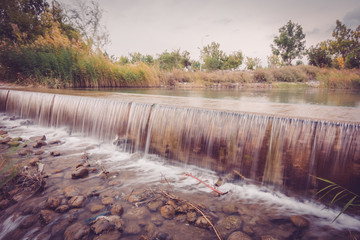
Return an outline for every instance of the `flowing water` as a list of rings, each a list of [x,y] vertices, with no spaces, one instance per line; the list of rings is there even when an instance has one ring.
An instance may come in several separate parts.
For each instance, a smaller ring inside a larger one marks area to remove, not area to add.
[[[67,147],[74,147],[84,141],[84,137],[95,145],[89,153],[103,155],[102,162],[108,169],[120,171],[124,170],[137,172],[127,184],[147,184],[158,181],[160,175],[166,173],[167,177],[177,183],[178,189],[210,191],[204,187],[199,186],[191,188],[195,180],[182,180],[183,172],[188,171],[210,182],[215,182],[219,175],[224,176],[236,169],[254,184],[247,185],[227,183],[220,188],[224,192],[230,190],[235,193],[233,198],[252,201],[264,201],[270,205],[279,204],[276,208],[284,211],[318,216],[324,224],[336,215],[335,211],[322,210],[317,205],[306,200],[300,202],[281,193],[293,190],[298,193],[313,192],[319,189],[318,183],[311,175],[330,179],[360,194],[360,117],[359,108],[311,105],[296,105],[225,100],[127,94],[71,91],[65,93],[71,95],[10,90],[0,90],[0,110],[10,116],[15,115],[24,119],[28,118],[43,127],[34,131],[55,131],[66,139]],[[359,219],[343,216],[335,227],[358,229],[360,225]],[[129,154],[143,152],[146,156],[133,160]],[[281,191],[272,192],[268,187]],[[73,96],[79,93],[87,96]],[[117,147],[112,144],[115,139]]]

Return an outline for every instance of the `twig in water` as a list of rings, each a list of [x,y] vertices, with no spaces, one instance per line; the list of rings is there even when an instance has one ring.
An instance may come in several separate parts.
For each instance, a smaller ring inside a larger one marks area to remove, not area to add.
[[[189,176],[197,180],[202,183],[209,188],[219,194],[222,195],[226,194],[227,192],[224,193],[212,187],[208,184],[196,177],[190,174],[185,172],[185,175]]]

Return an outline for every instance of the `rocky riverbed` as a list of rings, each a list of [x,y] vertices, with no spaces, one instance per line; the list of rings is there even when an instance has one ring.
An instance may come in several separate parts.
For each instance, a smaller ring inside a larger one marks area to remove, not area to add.
[[[234,197],[232,192],[220,196],[214,192],[189,192],[176,186],[176,182],[165,176],[159,177],[158,182],[145,184],[142,180],[148,173],[126,168],[120,171],[112,171],[109,165],[101,163],[105,155],[94,153],[93,149],[98,146],[92,142],[87,142],[85,137],[83,142],[73,147],[62,137],[55,134],[37,135],[31,130],[33,122],[29,120],[21,120],[14,117],[2,115],[0,121],[1,183],[7,182],[1,186],[0,205],[0,239],[155,239],[163,240],[170,239],[226,239],[230,240],[243,239],[358,239],[360,235],[353,227],[349,229],[336,227],[330,225],[317,225],[319,217],[315,216],[289,213],[262,201],[246,201]],[[129,154],[129,161],[134,161],[142,157],[141,153]],[[189,177],[184,174],[183,178]]]

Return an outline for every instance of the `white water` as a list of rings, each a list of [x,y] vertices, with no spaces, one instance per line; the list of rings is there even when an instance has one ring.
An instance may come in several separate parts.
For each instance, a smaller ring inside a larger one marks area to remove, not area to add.
[[[188,172],[211,185],[216,182],[218,175],[213,171],[190,165],[173,165],[153,155],[138,158],[128,153],[117,151],[115,146],[89,137],[85,138],[79,134],[75,135],[70,135],[67,128],[51,128],[41,127],[37,125],[25,126],[19,126],[22,120],[2,120],[6,117],[0,114],[0,124],[6,127],[11,137],[15,137],[20,136],[26,139],[33,136],[46,135],[48,141],[60,139],[63,144],[56,147],[59,151],[78,148],[79,147],[92,149],[87,151],[90,155],[95,154],[100,154],[104,157],[98,164],[103,165],[108,171],[120,171],[118,172],[130,171],[135,173],[137,177],[130,179],[125,179],[124,185],[142,184],[150,186],[163,185],[160,181],[165,177],[177,191],[184,191],[188,193],[205,192],[211,192],[211,190],[203,185],[193,178],[184,176],[184,172]],[[287,215],[293,214],[308,215],[317,217],[317,221],[311,224],[324,225],[328,225],[337,215],[340,211],[328,209],[323,205],[314,202],[310,200],[302,201],[286,196],[282,193],[273,191],[269,188],[256,186],[252,184],[241,184],[226,183],[219,188],[220,191],[225,192],[230,191],[227,195],[220,197],[219,201],[223,198],[229,200],[229,199],[245,201],[252,203],[258,202],[266,206],[266,208],[272,208]],[[330,226],[337,229],[352,229],[356,230],[360,229],[360,219],[344,214],[338,218],[338,220]],[[17,226],[21,219],[8,218],[2,225],[2,229],[0,235],[0,239]]]

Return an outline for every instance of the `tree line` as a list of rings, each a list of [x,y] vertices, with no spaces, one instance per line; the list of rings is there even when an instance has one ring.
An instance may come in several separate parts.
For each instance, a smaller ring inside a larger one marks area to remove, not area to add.
[[[54,0],[50,4],[45,0],[0,0],[0,74],[3,79],[13,79],[21,81],[30,79],[43,84],[49,82],[53,85],[59,82],[66,86],[97,86],[104,82],[108,85],[135,85],[142,81],[157,83],[160,76],[155,76],[160,71],[171,71],[175,69],[182,69],[196,71],[202,69],[209,71],[238,69],[243,65],[250,70],[261,68],[261,62],[259,58],[246,56],[239,50],[228,54],[222,51],[219,43],[213,42],[200,49],[200,61],[192,60],[189,52],[178,49],[163,52],[154,56],[134,52],[118,58],[108,55],[104,49],[109,42],[109,34],[101,22],[103,12],[97,1],[87,1],[78,0],[70,7],[66,7]],[[301,26],[290,21],[280,28],[271,45],[272,55],[268,57],[268,68],[276,68],[292,65],[297,58],[296,65],[301,64],[300,58],[306,56],[310,65],[339,69],[360,67],[360,24],[354,31],[338,20],[331,39],[319,43],[307,49],[305,47],[305,35]]]

